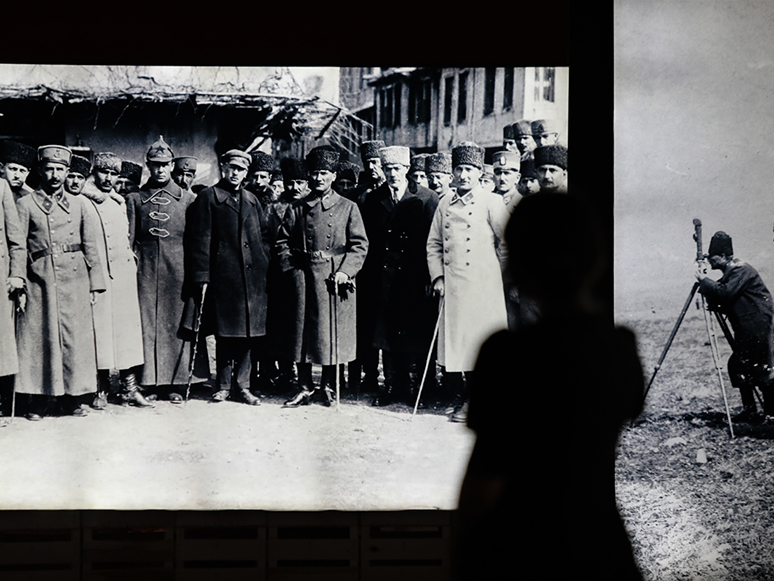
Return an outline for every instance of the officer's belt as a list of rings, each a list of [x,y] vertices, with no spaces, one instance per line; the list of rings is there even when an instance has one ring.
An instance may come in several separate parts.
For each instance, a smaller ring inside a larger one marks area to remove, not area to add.
[[[58,252],[61,253],[82,251],[83,249],[82,244],[78,243],[79,244],[55,244],[50,247],[34,252],[30,253],[30,257],[31,261],[35,261],[41,258]]]
[[[308,251],[299,251],[298,255],[304,258],[309,262],[324,262],[334,257],[346,254],[347,248],[342,246],[328,250]]]

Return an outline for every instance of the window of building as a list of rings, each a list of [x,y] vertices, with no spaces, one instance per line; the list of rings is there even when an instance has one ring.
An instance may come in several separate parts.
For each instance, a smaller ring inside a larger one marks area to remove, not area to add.
[[[459,78],[458,100],[457,121],[459,123],[463,123],[467,117],[467,85],[469,73],[467,71],[460,73]]]
[[[448,126],[451,122],[454,79],[453,77],[446,77],[444,80],[444,125]]]
[[[401,94],[402,84],[396,83],[393,88],[394,92],[394,116],[393,120],[392,127],[399,127],[401,124]]]
[[[504,71],[503,106],[503,110],[510,110],[513,106],[514,84],[514,67],[506,67]]]
[[[542,101],[554,102],[555,98],[555,68],[551,67],[540,67],[535,69],[535,101]]]
[[[409,86],[408,120],[409,124],[413,125],[427,123],[430,121],[431,102],[432,88],[430,79],[414,79]]]
[[[393,92],[392,87],[382,88],[379,93],[380,99],[380,126],[384,128],[392,127],[393,115]]]
[[[484,105],[483,113],[485,116],[493,113],[495,100],[495,90],[496,68],[492,67],[487,67],[485,70],[485,82]]]

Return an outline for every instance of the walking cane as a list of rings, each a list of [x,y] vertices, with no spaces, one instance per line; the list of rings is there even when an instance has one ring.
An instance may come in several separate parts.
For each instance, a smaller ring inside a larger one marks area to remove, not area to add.
[[[333,362],[333,368],[335,376],[336,402],[336,408],[340,413],[340,388],[339,365],[338,332],[337,301],[338,303],[338,286],[335,281],[335,266],[333,260],[331,260],[331,273],[330,277],[332,290],[331,297],[331,326],[331,358]]]
[[[24,293],[24,289],[16,292],[15,298],[14,321],[14,327],[16,342],[19,343],[19,317],[24,314],[26,303],[26,296]],[[14,378],[12,390],[11,415],[10,424],[12,424],[15,418],[16,398],[16,381]]]
[[[411,418],[412,420],[417,411],[425,381],[428,372],[433,350],[435,345],[444,308],[444,297],[442,297],[439,306],[439,313],[430,346],[423,374],[414,408],[412,414]]]
[[[189,373],[185,398],[185,403],[186,405],[189,398],[192,381],[198,348],[198,344],[199,338],[202,314],[208,283],[203,283],[202,287],[201,300],[195,323],[193,350]]]

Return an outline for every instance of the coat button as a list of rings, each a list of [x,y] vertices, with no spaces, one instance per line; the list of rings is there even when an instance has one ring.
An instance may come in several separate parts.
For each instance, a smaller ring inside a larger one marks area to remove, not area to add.
[[[331,238],[331,235],[329,234],[328,233],[327,238]]]
[[[449,248],[445,248],[444,252],[445,251],[447,253],[451,252],[450,251],[450,250]]]
[[[249,248],[249,244],[246,242],[245,241],[244,246],[245,248]]]
[[[471,264],[468,262],[466,262],[466,266],[469,266]]]
[[[445,260],[444,263],[445,265],[449,265],[450,263],[450,261],[449,260]]]

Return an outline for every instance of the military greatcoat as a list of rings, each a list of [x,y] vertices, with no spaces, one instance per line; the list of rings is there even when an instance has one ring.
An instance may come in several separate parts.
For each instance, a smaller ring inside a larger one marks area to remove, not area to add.
[[[71,195],[61,188],[51,196],[40,190],[19,199],[17,205],[22,231],[26,239],[28,252],[27,285],[28,298],[25,313],[19,317],[18,349],[19,355],[19,373],[16,379],[16,390],[20,393],[59,396],[67,394],[76,396],[96,391],[96,372],[95,343],[89,292],[104,292],[106,287],[97,247],[98,226],[86,209],[87,200]]]
[[[181,327],[185,303],[183,297],[184,273],[184,235],[187,209],[196,197],[170,180],[163,187],[146,182],[139,191],[128,194],[126,198],[130,245],[138,258],[138,287],[143,334],[144,360],[141,377],[141,385],[182,385],[187,384],[191,353],[190,342],[185,340]]]
[[[7,277],[27,278],[26,263],[27,257],[25,236],[22,231],[12,190],[4,179],[0,179],[0,376],[11,375],[17,373],[18,365],[16,341],[14,333],[14,300],[7,292]]]
[[[427,262],[426,243],[433,217],[438,205],[438,197],[435,192],[419,185],[415,194],[407,190],[397,205],[393,200],[391,188],[386,183],[365,196],[360,207],[369,242],[368,254],[364,265],[358,276],[359,298],[365,296],[369,309],[358,314],[370,318],[359,322],[359,328],[372,329],[371,346],[389,351],[422,354],[427,354],[437,314],[437,301],[428,295],[430,280]]]
[[[80,195],[86,199],[85,208],[98,226],[98,241],[97,246],[106,277],[106,291],[92,308],[96,341],[97,368],[103,370],[128,370],[143,363],[143,346],[141,320],[137,286],[137,272],[136,259],[129,245],[128,226],[125,201],[117,194],[110,195],[100,190],[88,180]]]
[[[509,216],[501,197],[477,186],[462,196],[448,195],[441,199],[433,220],[427,242],[427,258],[430,276],[433,281],[442,276],[445,284],[444,312],[439,329],[438,342],[438,362],[451,372],[473,370],[478,352],[485,339],[495,332],[507,328],[507,319],[503,278],[507,257],[503,235]]]
[[[354,279],[362,267],[368,248],[368,241],[360,212],[355,203],[332,191],[322,198],[312,195],[294,202],[283,223],[277,241],[277,249],[282,271],[291,275],[293,270],[301,270],[304,275],[304,300],[299,302],[304,308],[300,332],[302,339],[302,350],[300,362],[328,365],[353,361],[356,356],[356,298],[353,292],[340,292],[334,300],[325,280],[339,270]]]
[[[186,236],[186,249],[191,281],[196,285],[207,282],[208,286],[202,318],[202,332],[220,337],[239,338],[253,338],[265,335],[267,302],[266,279],[270,255],[267,226],[262,208],[256,196],[248,190],[240,189],[234,194],[219,184],[200,191],[191,208]]]

